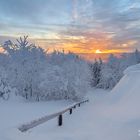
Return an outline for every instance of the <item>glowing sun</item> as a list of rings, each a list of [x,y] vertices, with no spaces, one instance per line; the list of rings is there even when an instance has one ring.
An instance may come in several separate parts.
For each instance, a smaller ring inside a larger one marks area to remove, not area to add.
[[[103,53],[98,49],[94,52],[97,53]]]

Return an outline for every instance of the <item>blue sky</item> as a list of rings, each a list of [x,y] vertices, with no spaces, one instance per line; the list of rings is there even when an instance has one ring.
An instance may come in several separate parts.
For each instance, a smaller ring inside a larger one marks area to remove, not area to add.
[[[45,48],[54,48],[70,50],[81,53],[93,53],[99,50],[102,52],[120,52],[131,51],[136,48],[140,49],[140,0],[0,0],[0,40],[1,44],[6,39],[18,37],[24,35],[29,35],[30,39],[39,45]]]
[[[12,33],[15,33],[19,32],[24,33],[33,33],[40,30],[40,32],[42,28],[47,31],[50,31],[50,26],[60,26],[64,24],[68,24],[70,20],[71,16],[71,4],[70,0],[59,0],[61,1],[55,0],[0,0],[0,23],[2,31],[1,30],[1,35],[5,33],[6,31],[9,35],[11,29]]]

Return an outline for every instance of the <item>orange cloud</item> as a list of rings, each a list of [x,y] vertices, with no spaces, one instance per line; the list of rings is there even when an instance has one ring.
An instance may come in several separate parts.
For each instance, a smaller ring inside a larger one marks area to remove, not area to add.
[[[59,35],[59,34],[48,37],[50,38],[38,39],[34,39],[37,44],[45,49],[49,49],[49,52],[51,52],[54,50],[61,50],[59,51],[65,50],[65,52],[69,52],[69,51],[73,52],[77,54],[85,54],[85,55],[98,53],[100,52],[101,54],[99,55],[114,53],[130,52],[132,50],[132,46],[136,44],[138,42],[134,40],[128,40],[120,43],[120,42],[113,41],[112,36],[112,34],[110,34],[102,32],[98,32],[88,31],[89,32],[78,34],[77,32],[77,36],[75,35]]]

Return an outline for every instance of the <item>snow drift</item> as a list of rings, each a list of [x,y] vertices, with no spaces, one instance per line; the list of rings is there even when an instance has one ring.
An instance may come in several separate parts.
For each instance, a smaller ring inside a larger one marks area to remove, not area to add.
[[[124,72],[124,76],[123,77],[120,81],[114,88],[111,92],[112,96],[111,103],[112,101],[111,110],[112,110],[111,114],[116,118],[123,121],[132,121],[139,119],[140,117],[139,106],[140,108],[140,64],[136,64],[138,65],[131,66],[127,68]]]

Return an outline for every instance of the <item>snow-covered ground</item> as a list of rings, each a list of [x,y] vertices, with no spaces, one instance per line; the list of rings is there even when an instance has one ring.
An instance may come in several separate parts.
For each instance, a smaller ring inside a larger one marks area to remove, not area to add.
[[[43,124],[24,133],[20,132],[17,128],[19,125],[23,123],[51,113],[57,111],[66,106],[72,104],[72,102],[61,101],[43,102],[38,103],[34,102],[31,103],[26,101],[20,100],[11,100],[7,102],[0,101],[0,140],[66,140],[64,139],[71,140],[140,140],[140,138],[138,135],[138,131],[140,128],[140,111],[139,113],[140,101],[139,103],[140,95],[139,93],[140,89],[140,66],[137,65],[129,68],[125,71],[125,75],[118,84],[111,92],[102,90],[93,90],[89,91],[88,96],[90,102],[81,106],[82,107],[75,109],[72,115],[69,115],[67,112],[64,116],[64,121],[63,126],[59,127],[57,125],[57,119],[51,120]]]

